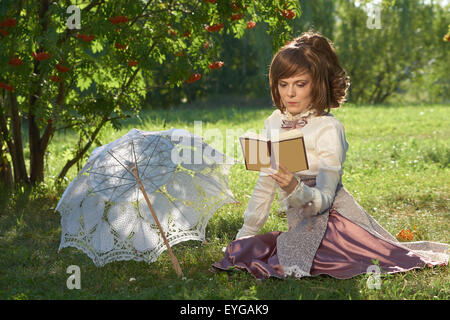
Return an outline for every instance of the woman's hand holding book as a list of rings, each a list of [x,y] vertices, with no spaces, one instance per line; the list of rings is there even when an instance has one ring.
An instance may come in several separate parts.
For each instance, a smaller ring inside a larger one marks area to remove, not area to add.
[[[274,180],[276,180],[280,187],[281,188],[289,195],[296,187],[298,183],[298,182],[293,173],[288,170],[285,166],[280,163],[276,163],[279,169],[280,170],[276,171],[274,169],[268,168],[266,169],[270,175]]]

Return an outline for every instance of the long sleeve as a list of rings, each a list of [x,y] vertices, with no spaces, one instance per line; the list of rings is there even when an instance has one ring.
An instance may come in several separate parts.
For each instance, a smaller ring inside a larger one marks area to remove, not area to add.
[[[259,175],[247,207],[244,213],[244,224],[237,234],[236,239],[247,236],[256,235],[267,220],[270,213],[271,205],[275,196],[277,185],[276,181],[266,173],[259,171]],[[268,119],[264,123],[263,135],[270,138]]]
[[[316,187],[309,187],[299,180],[297,187],[285,198],[291,207],[300,208],[311,200],[312,202],[312,214],[319,214],[330,208],[335,196],[336,189],[343,173],[342,166],[345,160],[348,144],[345,137],[345,133],[343,125],[339,121],[331,119],[318,132],[315,146],[319,160],[318,167],[318,173],[316,177]]]
[[[236,239],[247,236],[256,235],[267,220],[270,213],[271,205],[274,199],[277,185],[275,180],[271,177],[260,174],[257,181],[247,207],[244,213],[244,224],[237,234]]]

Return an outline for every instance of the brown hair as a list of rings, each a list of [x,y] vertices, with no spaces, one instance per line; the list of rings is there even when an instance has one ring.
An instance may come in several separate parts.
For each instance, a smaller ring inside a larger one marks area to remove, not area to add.
[[[309,73],[312,79],[311,104],[313,109],[317,109],[316,110],[320,116],[326,108],[328,114],[331,108],[338,108],[345,100],[347,92],[350,85],[350,79],[340,64],[332,42],[318,32],[308,31],[293,40],[281,48],[275,55],[272,60],[269,73],[269,77],[272,99],[276,107],[284,114],[285,107],[282,104],[278,88],[278,80],[305,73]]]

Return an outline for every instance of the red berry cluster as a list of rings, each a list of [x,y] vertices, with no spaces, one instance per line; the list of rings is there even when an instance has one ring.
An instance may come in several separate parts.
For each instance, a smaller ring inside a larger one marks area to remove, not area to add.
[[[191,84],[201,79],[201,74],[199,73],[195,73],[193,74],[192,74],[188,80],[185,81],[190,84]]]
[[[2,28],[10,28],[14,27],[17,23],[17,20],[13,18],[8,18],[0,22],[0,34],[1,34],[6,37],[7,36],[9,35],[9,32],[5,29]]]
[[[234,14],[229,18],[233,21],[240,20],[242,17],[242,13],[237,13],[239,14]]]
[[[0,82],[0,88],[2,88],[9,91],[14,91],[14,86],[8,84],[3,82]]]
[[[205,29],[206,31],[211,32],[215,32],[219,31],[224,27],[222,23],[217,23],[219,24],[215,24],[210,26],[206,26]]]
[[[246,28],[249,29],[251,29],[255,27],[256,26],[256,22],[252,21],[248,21],[247,24]]]
[[[288,19],[293,19],[295,16],[295,12],[294,12],[291,10],[282,10],[281,13],[282,16]]]
[[[40,61],[46,60],[50,58],[51,56],[51,54],[46,52],[42,52],[38,53],[32,52],[33,57],[37,60]]]
[[[23,61],[19,58],[10,58],[9,64],[15,66],[19,66],[23,64]]]
[[[13,18],[8,18],[0,22],[0,27],[4,27],[9,28],[13,27],[17,24],[17,20]]]
[[[117,17],[113,17],[109,18],[110,22],[115,25],[117,24],[124,23],[128,22],[129,21],[127,17],[125,16],[115,16]]]
[[[214,62],[209,64],[208,67],[208,68],[212,70],[220,68],[225,64],[221,61],[216,61]]]
[[[67,67],[59,63],[56,66],[57,71],[61,73],[64,73],[70,71],[70,68]]]
[[[89,43],[90,42],[94,40],[95,38],[95,36],[93,35],[82,34],[78,34],[77,37],[78,38],[84,41]]]

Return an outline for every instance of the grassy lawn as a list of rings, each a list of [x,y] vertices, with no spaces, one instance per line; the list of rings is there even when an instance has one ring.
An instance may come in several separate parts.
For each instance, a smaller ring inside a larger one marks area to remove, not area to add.
[[[76,176],[76,168],[72,169],[64,186],[57,188],[53,185],[53,179],[70,156],[69,149],[76,141],[74,134],[56,134],[49,151],[46,182],[32,192],[24,189],[12,194],[0,193],[0,299],[354,299],[431,299],[448,300],[450,296],[449,266],[426,268],[388,275],[381,275],[381,289],[368,289],[367,283],[368,275],[364,274],[347,280],[340,280],[327,276],[283,280],[271,279],[259,281],[243,271],[212,273],[210,265],[223,257],[222,249],[232,240],[243,221],[243,215],[257,178],[257,173],[246,171],[243,163],[232,166],[229,184],[234,196],[241,203],[222,206],[211,219],[207,229],[207,244],[195,241],[185,242],[172,247],[180,262],[185,278],[179,280],[173,270],[167,250],[154,264],[130,261],[115,262],[98,269],[87,256],[75,248],[66,248],[58,252],[61,231],[59,214],[53,210],[69,181]],[[448,105],[404,106],[347,106],[332,112],[343,122],[350,147],[344,167],[343,184],[355,198],[386,230],[395,235],[402,228],[415,229],[415,239],[450,243],[449,175],[450,149],[450,110]],[[259,130],[272,108],[232,104],[213,109],[203,106],[174,108],[168,116],[165,129],[163,125],[165,111],[148,111],[126,122],[120,132],[106,127],[99,139],[104,143],[109,143],[134,128],[145,130],[165,130],[173,127],[186,129],[194,133],[194,120],[202,120],[202,130],[217,128],[225,134],[227,129]],[[278,215],[278,204],[273,202],[271,215],[261,232],[277,230],[287,231],[286,217]],[[66,286],[69,265],[79,265],[81,272],[81,290],[69,290]],[[212,145],[223,150],[216,140],[206,138]]]

